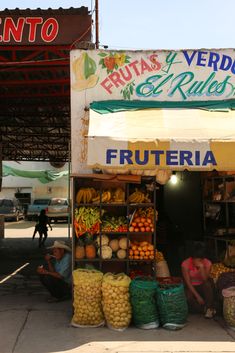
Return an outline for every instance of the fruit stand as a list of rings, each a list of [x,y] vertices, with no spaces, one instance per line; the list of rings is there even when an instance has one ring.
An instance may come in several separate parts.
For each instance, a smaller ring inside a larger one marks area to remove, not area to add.
[[[156,277],[156,260],[160,261],[164,260],[162,253],[157,250],[157,242],[156,225],[158,217],[158,213],[156,203],[159,188],[154,177],[146,177],[123,175],[119,179],[118,175],[111,175],[92,174],[72,176],[73,201],[73,269],[90,267],[100,270],[104,273],[110,271],[117,273],[123,272],[129,275],[131,272],[141,270],[145,274]]]

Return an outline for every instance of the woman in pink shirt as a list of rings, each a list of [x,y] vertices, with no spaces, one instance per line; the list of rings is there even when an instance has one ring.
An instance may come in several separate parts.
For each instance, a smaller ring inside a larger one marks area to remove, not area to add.
[[[182,262],[181,269],[182,267],[182,274],[184,279],[185,285],[186,296],[188,301],[189,306],[189,310],[195,312],[204,312],[206,318],[212,318],[215,314],[214,296],[215,292],[214,284],[213,280],[209,277],[212,263],[204,256],[204,250],[201,246],[200,248],[196,247],[194,251],[192,256]]]

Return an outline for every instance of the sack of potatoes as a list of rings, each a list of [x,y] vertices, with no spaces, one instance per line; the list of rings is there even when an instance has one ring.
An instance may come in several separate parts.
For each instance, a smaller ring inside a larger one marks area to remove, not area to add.
[[[98,327],[104,325],[104,319],[102,307],[102,283],[103,273],[99,271],[95,270],[81,269],[77,269],[73,271],[74,297],[73,305],[74,307],[74,314],[72,320],[72,326],[79,327]]]
[[[129,288],[131,280],[128,276],[123,273],[115,275],[111,273],[107,273],[103,276],[102,289],[102,298],[103,310],[106,322],[108,327],[115,330],[122,331],[128,327],[131,321],[132,314],[130,301]]]

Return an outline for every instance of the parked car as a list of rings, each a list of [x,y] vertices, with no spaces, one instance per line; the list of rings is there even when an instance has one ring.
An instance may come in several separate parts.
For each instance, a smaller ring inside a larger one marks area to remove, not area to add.
[[[46,198],[44,199],[35,199],[32,204],[28,206],[27,213],[27,220],[36,220],[40,213],[42,209],[46,209],[50,201],[50,199],[46,199]]]
[[[17,199],[13,199],[3,198],[4,199],[0,199],[0,215],[3,215],[5,220],[13,220],[18,222],[20,219],[24,219],[24,209],[22,205],[21,206],[19,202]]]
[[[47,208],[46,209],[46,213],[50,220],[51,221],[57,222],[59,220],[64,220],[68,221],[69,217],[69,203],[67,198],[52,198],[49,203]]]

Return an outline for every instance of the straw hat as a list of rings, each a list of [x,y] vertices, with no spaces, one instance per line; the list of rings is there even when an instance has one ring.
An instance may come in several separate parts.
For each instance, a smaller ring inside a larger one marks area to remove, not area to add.
[[[66,249],[64,250],[71,251],[71,248],[67,245],[66,244],[64,241],[59,241],[58,240],[54,241],[54,244],[50,247],[48,247],[48,249],[59,248]]]

